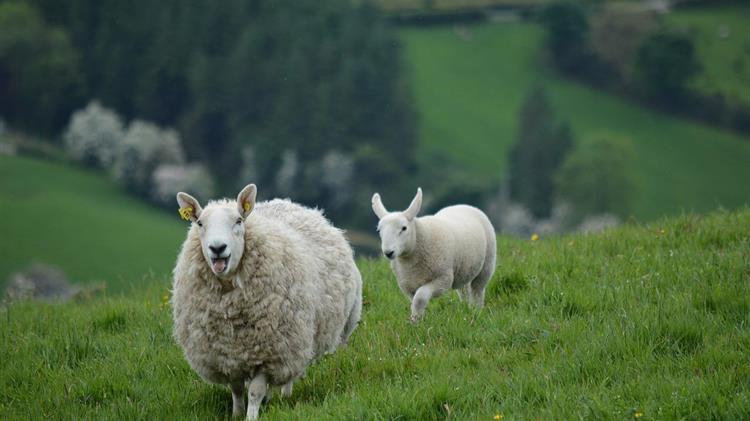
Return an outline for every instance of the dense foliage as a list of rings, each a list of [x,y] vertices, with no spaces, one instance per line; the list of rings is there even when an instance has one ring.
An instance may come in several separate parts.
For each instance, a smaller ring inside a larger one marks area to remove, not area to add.
[[[519,131],[517,143],[513,145],[509,155],[510,161],[510,195],[512,199],[519,202],[528,208],[535,217],[548,217],[552,210],[556,193],[554,179],[567,154],[573,146],[572,132],[566,123],[559,123],[555,120],[554,113],[544,90],[536,87],[527,97],[522,107],[519,117]]]
[[[373,186],[388,189],[396,178],[414,170],[415,115],[400,59],[400,47],[392,30],[368,2],[356,5],[344,0],[305,2],[258,0],[233,0],[217,3],[206,0],[187,2],[175,0],[160,1],[157,8],[151,1],[77,0],[62,2],[29,0],[25,3],[2,3],[29,11],[31,3],[64,40],[70,39],[81,72],[82,98],[95,98],[128,120],[138,118],[179,130],[188,158],[206,164],[217,180],[221,193],[233,192],[238,185],[252,180],[237,180],[243,165],[254,165],[255,181],[267,186],[273,185],[284,154],[293,154],[300,165],[291,180],[296,198],[307,203],[326,203],[328,192],[310,183],[326,164],[320,162],[327,153],[343,154],[362,170],[355,175]],[[7,115],[12,124],[24,123],[31,114]],[[253,147],[253,162],[243,162],[242,150],[248,145]],[[62,108],[69,114],[84,104],[81,98],[76,105]],[[340,213],[351,211],[351,206],[341,206]],[[63,128],[60,122],[53,122],[53,129]],[[274,195],[277,191],[264,190],[262,194]],[[6,64],[0,54],[0,66]]]

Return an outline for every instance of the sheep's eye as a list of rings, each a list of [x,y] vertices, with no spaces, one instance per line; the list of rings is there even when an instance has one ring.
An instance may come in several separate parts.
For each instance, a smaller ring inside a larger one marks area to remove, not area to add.
[[[407,230],[407,227],[405,226],[404,225],[401,229],[402,232]]]
[[[240,218],[239,217],[236,221],[237,226],[238,225],[242,223],[242,219]]]
[[[199,227],[203,227],[203,225],[201,221],[199,220],[196,221],[196,222]]]

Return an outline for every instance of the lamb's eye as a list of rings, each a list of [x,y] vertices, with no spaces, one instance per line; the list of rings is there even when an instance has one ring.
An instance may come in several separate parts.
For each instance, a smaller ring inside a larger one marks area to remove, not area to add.
[[[406,226],[402,226],[401,230],[402,232],[407,230],[407,227]]]
[[[199,227],[203,227],[203,225],[201,221],[199,220],[196,221],[196,222]]]
[[[242,223],[242,219],[240,218],[239,217],[236,221],[237,226],[238,225]]]

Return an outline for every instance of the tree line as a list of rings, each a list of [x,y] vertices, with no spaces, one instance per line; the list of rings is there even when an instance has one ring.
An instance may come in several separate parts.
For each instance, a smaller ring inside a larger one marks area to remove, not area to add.
[[[397,190],[397,181],[415,170],[416,113],[400,55],[400,46],[393,30],[368,2],[265,0],[190,1],[164,0],[157,4],[143,0],[123,2],[115,0],[0,1],[0,115],[13,126],[57,138],[73,112],[94,98],[127,120],[140,119],[179,130],[187,159],[203,163],[214,177],[219,194],[229,192],[248,180],[240,180],[241,174],[252,175],[268,195],[288,194],[305,203],[329,204],[333,216],[362,215],[360,191]],[[348,177],[343,188],[360,187],[341,198],[320,184],[323,177],[333,185]]]

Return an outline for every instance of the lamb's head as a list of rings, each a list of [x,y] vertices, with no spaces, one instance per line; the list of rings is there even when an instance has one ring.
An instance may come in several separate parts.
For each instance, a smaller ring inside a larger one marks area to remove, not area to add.
[[[239,193],[236,202],[227,200],[209,203],[205,208],[201,207],[198,201],[187,193],[181,192],[176,195],[181,214],[197,226],[204,258],[214,274],[222,278],[227,278],[233,275],[243,255],[245,244],[245,218],[251,213],[255,203],[257,190],[255,184],[250,184]]]
[[[388,212],[382,203],[379,193],[375,193],[372,198],[372,208],[374,212],[379,219],[378,230],[381,240],[381,248],[384,255],[389,259],[393,259],[402,256],[407,255],[413,251],[416,245],[416,232],[415,221],[421,207],[422,201],[422,189],[418,188],[416,195],[408,208],[402,212]]]

